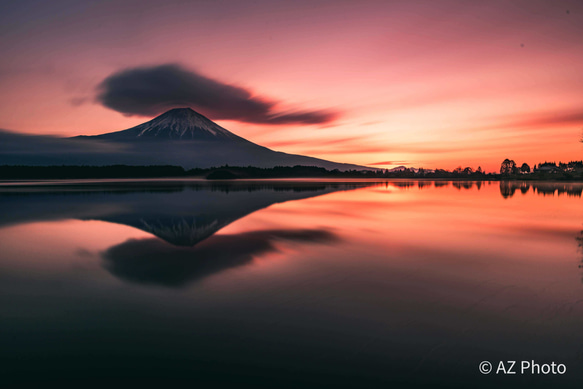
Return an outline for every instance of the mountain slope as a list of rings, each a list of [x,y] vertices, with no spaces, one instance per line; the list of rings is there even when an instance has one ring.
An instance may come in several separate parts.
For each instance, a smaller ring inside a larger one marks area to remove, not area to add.
[[[218,167],[226,165],[235,166],[250,166],[266,168],[281,166],[294,166],[298,165],[323,167],[329,170],[377,170],[364,166],[332,162],[326,160],[274,151],[249,141],[230,132],[203,116],[188,108],[171,110],[145,123],[126,130],[93,136],[79,136],[71,138],[61,138],[18,134],[0,130],[0,165],[20,165],[39,166],[62,165],[93,166],[120,165],[168,165],[181,166],[186,169]]]

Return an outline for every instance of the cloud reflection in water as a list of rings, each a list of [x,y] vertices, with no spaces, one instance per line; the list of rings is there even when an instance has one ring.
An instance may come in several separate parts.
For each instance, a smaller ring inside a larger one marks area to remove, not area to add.
[[[103,265],[109,272],[123,280],[141,284],[169,287],[182,287],[194,281],[200,280],[219,272],[248,264],[257,256],[277,250],[274,242],[282,240],[306,243],[331,244],[339,241],[338,236],[329,231],[321,229],[301,229],[297,230],[268,230],[247,232],[234,235],[215,235],[193,247],[174,246],[156,238],[148,239],[132,239],[111,248],[102,253]]]

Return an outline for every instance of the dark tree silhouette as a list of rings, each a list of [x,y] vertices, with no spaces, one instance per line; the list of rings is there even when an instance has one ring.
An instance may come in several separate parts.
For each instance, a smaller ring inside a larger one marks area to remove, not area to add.
[[[510,198],[514,195],[517,188],[515,185],[513,185],[511,181],[500,181],[500,192],[503,198],[508,199],[506,198]]]
[[[521,172],[524,173],[529,173],[531,172],[531,168],[530,167],[527,163],[523,163],[520,169]]]
[[[516,164],[514,160],[505,159],[502,163],[501,165],[500,172],[501,175],[509,175],[515,172],[516,168]]]

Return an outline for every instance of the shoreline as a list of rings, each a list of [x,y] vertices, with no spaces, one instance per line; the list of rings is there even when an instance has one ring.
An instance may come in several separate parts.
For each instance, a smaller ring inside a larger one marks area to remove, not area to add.
[[[583,184],[583,179],[566,180],[554,179],[546,179],[494,178],[490,179],[440,178],[413,177],[409,178],[396,178],[392,177],[380,178],[358,178],[318,177],[289,177],[255,178],[217,179],[207,179],[203,177],[150,177],[146,178],[136,177],[126,177],[122,178],[66,178],[44,179],[13,179],[5,180],[0,178],[0,188],[31,187],[70,186],[97,186],[105,184],[115,185],[120,184],[158,184],[162,185],[167,184],[171,185],[176,184],[231,184],[273,183],[341,183],[376,182],[380,183],[389,182],[470,182],[474,183],[483,182],[529,182],[577,184]]]

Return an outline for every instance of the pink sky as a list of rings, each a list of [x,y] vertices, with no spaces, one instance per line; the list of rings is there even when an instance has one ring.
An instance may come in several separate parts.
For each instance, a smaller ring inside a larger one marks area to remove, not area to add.
[[[95,134],[125,129],[150,119],[143,116],[125,116],[96,102],[96,87],[107,77],[124,69],[174,63],[220,82],[243,87],[259,97],[279,102],[277,110],[332,110],[341,114],[334,122],[316,125],[294,124],[278,125],[219,120],[219,124],[247,139],[273,149],[344,162],[390,167],[399,165],[453,169],[459,165],[495,171],[505,157],[521,162],[582,160],[583,92],[583,4],[579,1],[492,1],[484,2],[452,1],[377,1],[353,2],[331,1],[256,2],[210,1],[190,2],[172,1],[80,2],[76,1],[20,2],[5,6],[0,18],[0,128],[21,133],[62,135]]]

